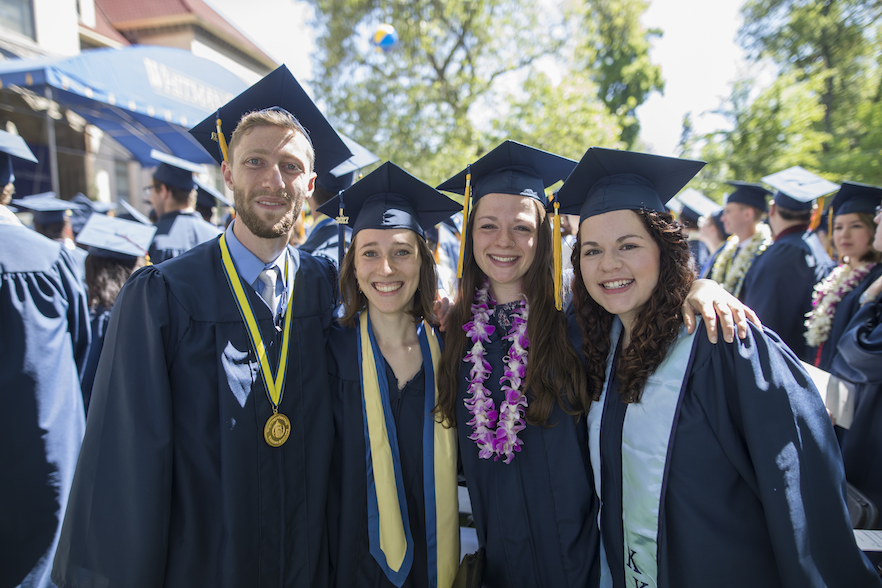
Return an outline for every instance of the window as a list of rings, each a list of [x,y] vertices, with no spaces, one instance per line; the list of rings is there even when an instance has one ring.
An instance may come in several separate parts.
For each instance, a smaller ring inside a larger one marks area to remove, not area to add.
[[[0,24],[3,28],[11,30],[26,36],[35,40],[34,22],[32,0],[0,0]]]

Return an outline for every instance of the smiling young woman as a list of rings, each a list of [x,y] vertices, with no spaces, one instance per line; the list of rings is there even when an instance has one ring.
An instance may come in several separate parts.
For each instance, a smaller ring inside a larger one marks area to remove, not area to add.
[[[664,206],[698,171],[703,163],[643,154],[591,148],[557,195],[564,213],[580,213],[579,243],[574,252],[574,314],[581,330],[592,405],[588,415],[588,441],[595,488],[600,498],[601,585],[622,588],[635,586],[720,587],[820,585],[833,586],[880,586],[879,578],[855,544],[846,509],[841,459],[825,408],[795,356],[773,332],[752,326],[745,340],[711,345],[704,336],[681,327],[682,306],[693,280],[686,237]]]

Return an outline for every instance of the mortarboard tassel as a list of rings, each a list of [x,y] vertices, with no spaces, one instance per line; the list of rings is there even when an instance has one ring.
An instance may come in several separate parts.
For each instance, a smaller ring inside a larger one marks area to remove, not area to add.
[[[338,267],[341,265],[345,254],[345,226],[348,225],[349,220],[348,216],[344,216],[344,212],[343,191],[338,194],[340,199],[338,215],[335,220],[337,222],[338,232]]]
[[[228,153],[228,149],[225,138],[221,126],[220,109],[217,112],[216,124],[217,128],[217,137],[220,148],[224,161],[229,162]]]
[[[460,249],[457,270],[457,278],[461,279],[463,275],[464,254],[466,246],[467,230],[470,208],[470,201],[471,197],[470,190],[470,165],[468,165],[466,172],[466,180],[463,204],[463,229],[460,238]]]
[[[553,242],[554,276],[555,304],[558,311],[562,310],[563,304],[562,279],[562,260],[561,239],[560,226],[559,203],[555,196],[552,196],[554,209],[554,233],[555,237]]]
[[[823,215],[824,205],[824,196],[822,196],[817,199],[816,207],[813,211],[810,222],[809,226],[809,230],[813,231],[817,229],[820,224],[821,219]]]

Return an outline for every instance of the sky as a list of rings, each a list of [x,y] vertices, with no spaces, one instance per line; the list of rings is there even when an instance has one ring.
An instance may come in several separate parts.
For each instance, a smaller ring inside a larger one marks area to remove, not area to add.
[[[641,138],[648,150],[661,155],[677,155],[676,147],[681,135],[683,115],[691,111],[695,130],[700,133],[727,127],[725,119],[709,112],[718,108],[730,93],[732,81],[751,72],[735,39],[741,21],[739,10],[745,0],[650,0],[650,5],[642,20],[645,27],[662,29],[665,35],[653,41],[651,56],[653,62],[661,65],[666,84],[664,95],[654,94],[637,111],[641,126]],[[297,0],[206,0],[216,9],[277,61],[285,63],[299,81],[310,79],[312,72],[310,57],[316,46],[308,21],[312,15],[312,8]]]

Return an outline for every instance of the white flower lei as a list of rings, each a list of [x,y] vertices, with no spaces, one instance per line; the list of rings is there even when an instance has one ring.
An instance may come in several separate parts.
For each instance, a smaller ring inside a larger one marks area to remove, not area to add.
[[[770,228],[764,223],[759,223],[756,231],[746,243],[744,247],[739,250],[738,246],[739,242],[737,235],[733,235],[728,239],[724,248],[720,253],[715,262],[711,274],[711,278],[718,283],[727,291],[735,296],[739,295],[745,276],[755,259],[765,251],[773,242]]]
[[[814,286],[813,298],[813,310],[806,314],[807,319],[804,324],[807,328],[805,339],[809,346],[817,347],[824,343],[828,338],[831,331],[837,305],[847,293],[851,292],[866,276],[876,264],[872,263],[865,263],[855,267],[843,264],[834,269],[829,276]]]

